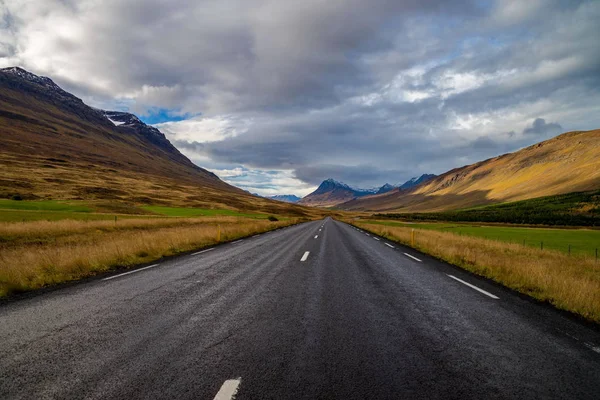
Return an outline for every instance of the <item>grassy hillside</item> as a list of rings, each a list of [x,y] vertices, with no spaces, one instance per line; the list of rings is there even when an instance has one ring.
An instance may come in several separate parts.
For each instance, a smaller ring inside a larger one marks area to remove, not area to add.
[[[397,190],[381,195],[358,199],[342,204],[340,208],[348,210],[364,210],[399,213],[445,211],[497,203],[524,200],[532,198],[575,192],[598,190],[600,186],[600,130],[579,132],[569,132],[513,153],[507,154],[474,164],[452,170],[408,191]]]
[[[160,134],[144,132],[125,126],[115,126],[99,111],[87,106],[80,100],[56,87],[39,85],[3,70],[0,74],[0,171],[0,199],[20,198],[26,200],[85,201],[93,210],[112,213],[151,213],[142,209],[146,206],[159,206],[227,210],[238,212],[273,214],[306,217],[320,212],[308,208],[253,196],[220,180],[213,174],[195,165],[180,153]],[[45,212],[53,211],[46,207]]]
[[[526,200],[452,211],[425,213],[398,213],[376,214],[378,218],[405,219],[416,221],[441,221],[505,223],[535,225],[586,226],[600,226],[600,191],[578,192],[552,196],[548,196]]]

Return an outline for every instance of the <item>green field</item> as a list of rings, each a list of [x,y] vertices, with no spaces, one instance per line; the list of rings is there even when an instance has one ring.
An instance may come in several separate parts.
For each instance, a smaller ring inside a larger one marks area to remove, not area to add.
[[[0,199],[0,222],[16,222],[27,221],[72,219],[79,220],[90,220],[113,219],[114,215],[93,214],[93,209],[86,205],[75,202],[63,202],[51,200],[31,201],[21,201],[4,199]]]
[[[173,217],[185,217],[208,216],[235,216],[262,219],[268,218],[268,215],[264,214],[250,213],[245,213],[223,209],[213,209],[191,208],[157,206],[156,206],[144,206],[142,208],[153,213]]]
[[[571,253],[580,255],[595,256],[596,249],[600,249],[600,230],[582,229],[569,229],[535,228],[503,226],[487,226],[470,224],[448,223],[406,223],[394,221],[375,221],[371,220],[364,222],[392,226],[397,226],[420,229],[436,230],[506,242],[516,243],[528,246],[540,248],[548,249],[557,250],[565,253],[569,253],[569,244],[571,248]]]
[[[22,201],[16,200],[0,199],[0,209],[7,210],[43,211],[77,212],[92,212],[93,210],[86,205],[80,204],[76,202],[63,202],[51,200],[31,201]]]
[[[86,203],[73,201],[65,202],[51,200],[31,201],[25,201],[0,199],[0,222],[18,222],[44,220],[52,221],[65,219],[82,220],[113,220],[117,214],[117,218],[164,217],[190,217],[213,216],[228,216],[245,217],[257,219],[266,219],[269,215],[257,213],[246,213],[222,209],[210,209],[156,206],[132,207],[127,207],[116,203],[108,206],[104,204],[100,206]],[[144,215],[135,214],[127,215],[129,210],[148,213]]]

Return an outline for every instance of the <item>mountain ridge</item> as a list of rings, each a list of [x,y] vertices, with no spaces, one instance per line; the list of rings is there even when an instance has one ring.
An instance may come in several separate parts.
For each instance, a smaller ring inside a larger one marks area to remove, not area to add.
[[[273,200],[285,202],[290,203],[296,203],[301,200],[301,198],[295,195],[291,194],[285,194],[281,195],[275,195],[267,197]]]
[[[307,215],[304,208],[250,195],[240,189],[221,180],[213,173],[194,164],[174,147],[161,131],[144,123],[134,115],[126,112],[100,110],[87,105],[79,98],[59,87],[50,78],[38,76],[18,67],[0,68],[0,124],[3,128],[0,137],[0,167],[4,171],[0,181],[0,198],[18,197],[23,199],[86,200],[112,207],[113,204],[145,204],[260,211],[267,213],[287,213],[291,215]]]
[[[336,206],[356,198],[359,198],[387,193],[391,191],[415,186],[426,181],[436,176],[432,174],[424,174],[419,177],[415,177],[402,184],[394,185],[387,183],[378,188],[366,189],[357,188],[331,178],[324,180],[315,191],[301,199],[299,203],[312,206],[323,207],[329,207]]]
[[[514,152],[498,156],[469,165],[452,169],[424,183],[404,191],[396,190],[370,198],[354,199],[339,205],[340,209],[356,211],[401,212],[422,212],[445,211],[496,203],[523,200],[551,195],[600,189],[600,130],[567,132],[545,141],[537,143]]]

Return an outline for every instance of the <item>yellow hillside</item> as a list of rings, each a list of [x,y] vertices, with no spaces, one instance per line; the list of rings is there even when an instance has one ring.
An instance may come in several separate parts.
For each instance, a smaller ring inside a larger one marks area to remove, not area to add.
[[[512,153],[497,157],[478,163],[452,170],[410,191],[395,191],[382,195],[355,200],[344,204],[342,208],[352,210],[394,211],[410,212],[421,211],[437,211],[461,208],[485,204],[520,200],[563,193],[592,190],[600,188],[600,130],[567,133]]]

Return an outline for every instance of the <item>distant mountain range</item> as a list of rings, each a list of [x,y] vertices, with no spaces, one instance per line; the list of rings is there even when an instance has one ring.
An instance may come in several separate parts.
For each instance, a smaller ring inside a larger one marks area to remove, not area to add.
[[[287,194],[289,195],[277,195],[271,196],[268,198],[275,200],[290,203],[295,203],[300,202],[301,198],[297,196],[292,194]]]
[[[411,188],[427,181],[435,177],[433,174],[424,174],[419,177],[415,177],[401,184],[394,185],[387,183],[378,188],[366,189],[356,188],[331,178],[323,181],[316,190],[303,198],[298,202],[301,204],[322,207],[329,207],[336,206],[354,199],[368,196],[384,194],[394,190],[405,190]]]

